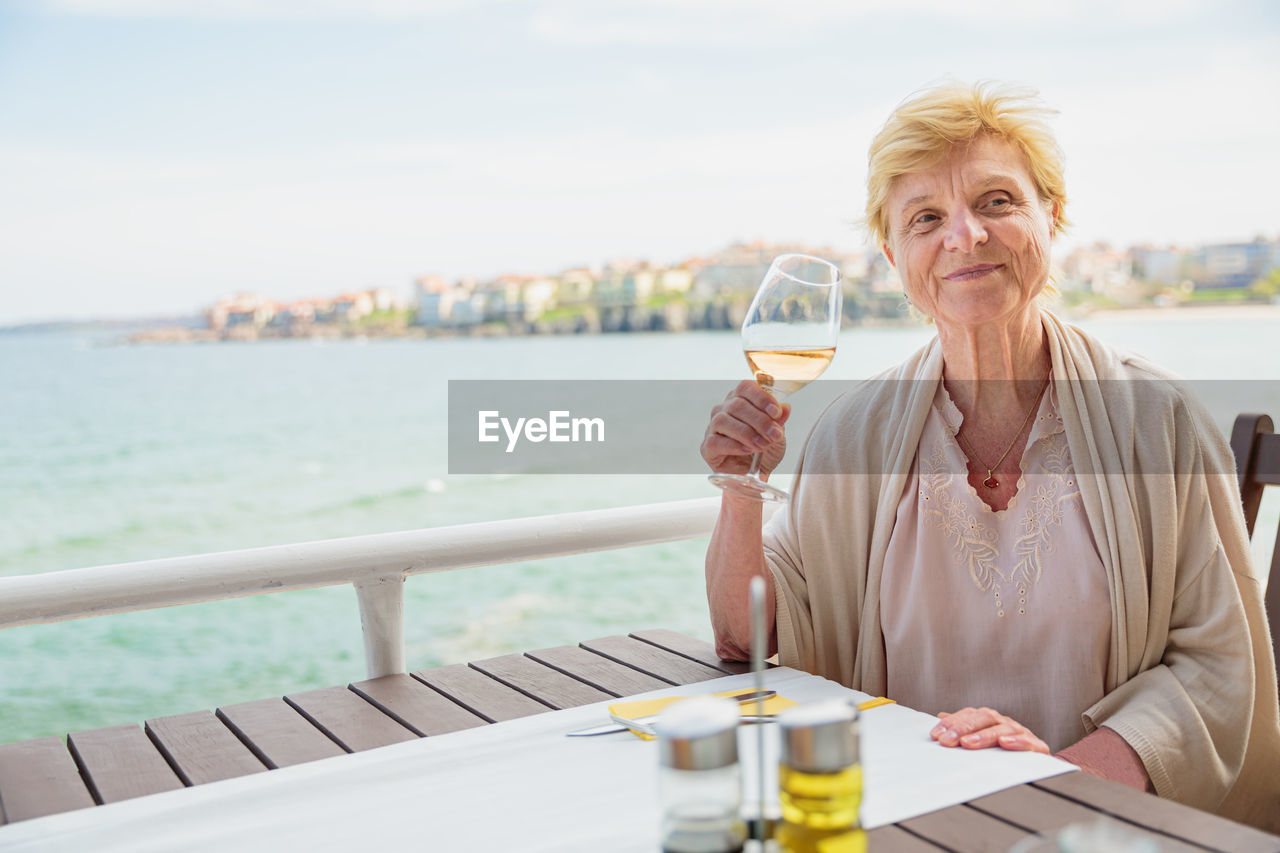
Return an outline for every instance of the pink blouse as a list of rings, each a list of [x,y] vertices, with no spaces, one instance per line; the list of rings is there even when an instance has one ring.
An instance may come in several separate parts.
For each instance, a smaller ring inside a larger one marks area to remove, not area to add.
[[[1042,399],[1023,455],[1017,493],[1005,510],[996,512],[981,501],[966,479],[966,457],[954,437],[963,419],[941,381],[917,451],[911,481],[900,503],[885,560],[881,592],[881,625],[886,647],[889,697],[906,706],[931,713],[986,706],[1020,721],[1057,752],[1085,736],[1081,713],[1103,697],[1112,618],[1107,578],[1086,519],[1052,385]]]

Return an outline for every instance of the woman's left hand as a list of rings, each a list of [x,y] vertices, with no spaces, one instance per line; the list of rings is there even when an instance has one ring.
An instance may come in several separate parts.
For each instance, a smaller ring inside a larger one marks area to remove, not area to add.
[[[930,733],[931,738],[946,747],[962,747],[968,749],[983,749],[997,746],[1006,750],[1050,753],[1048,746],[1026,727],[1016,721],[989,708],[975,708],[969,707],[956,712],[938,714],[940,721]]]

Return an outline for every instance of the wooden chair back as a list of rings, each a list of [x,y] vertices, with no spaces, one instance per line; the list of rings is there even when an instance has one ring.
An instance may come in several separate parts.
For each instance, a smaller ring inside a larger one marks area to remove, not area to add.
[[[1231,447],[1235,457],[1247,529],[1250,536],[1253,535],[1263,490],[1267,485],[1280,486],[1280,434],[1275,433],[1272,418],[1262,414],[1241,414],[1236,417],[1231,436]],[[1270,625],[1273,651],[1280,662],[1280,531],[1272,555],[1265,598],[1265,607]]]

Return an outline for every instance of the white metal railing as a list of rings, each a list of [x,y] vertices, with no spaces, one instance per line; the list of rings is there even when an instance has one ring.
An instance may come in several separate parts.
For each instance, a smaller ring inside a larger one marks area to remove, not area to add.
[[[406,576],[692,539],[710,535],[718,512],[718,496],[681,501],[486,522],[52,572],[41,574],[0,578],[0,629],[184,604],[349,583],[353,583],[357,594],[369,678],[405,671],[402,589]],[[778,505],[766,503],[766,515]]]

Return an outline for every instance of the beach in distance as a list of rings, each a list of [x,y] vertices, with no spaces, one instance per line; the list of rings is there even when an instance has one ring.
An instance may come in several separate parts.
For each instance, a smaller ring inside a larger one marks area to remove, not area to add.
[[[287,340],[201,345],[113,345],[112,332],[73,331],[0,335],[0,461],[0,577],[373,533],[716,495],[702,475],[457,475],[448,470],[448,381],[464,379],[614,380],[715,379],[727,391],[748,373],[738,334],[728,331],[445,339]],[[359,617],[350,585],[0,631],[0,742],[127,722],[354,681],[365,677]],[[704,540],[410,578],[406,585],[406,641],[409,667],[418,669],[659,626],[710,639],[702,571]],[[1094,313],[1077,321],[1106,342],[1138,352],[1188,379],[1269,382],[1280,388],[1280,305],[1246,305]],[[826,379],[855,380],[874,374],[904,359],[933,335],[927,326],[903,325],[845,329]],[[1269,497],[1258,527],[1275,531],[1280,501]],[[798,416],[807,407],[804,390],[791,399]],[[1213,412],[1228,427],[1236,412]],[[660,412],[664,399],[640,401]],[[1254,551],[1271,554],[1265,540]]]

